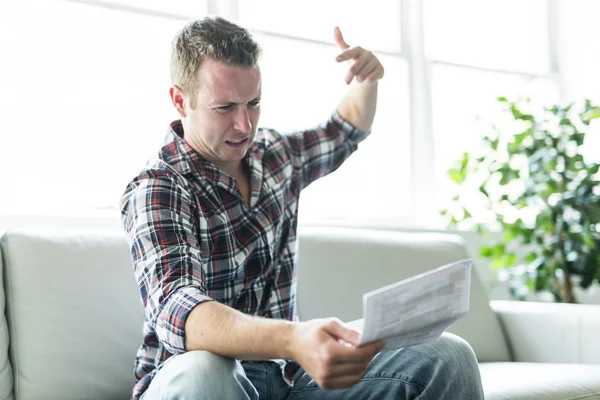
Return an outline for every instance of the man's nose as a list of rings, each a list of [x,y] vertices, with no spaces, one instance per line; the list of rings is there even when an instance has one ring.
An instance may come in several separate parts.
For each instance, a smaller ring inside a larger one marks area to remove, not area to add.
[[[252,129],[252,123],[250,120],[250,116],[248,111],[246,107],[238,107],[238,110],[236,111],[234,123],[234,128],[238,131],[246,133],[250,133]]]

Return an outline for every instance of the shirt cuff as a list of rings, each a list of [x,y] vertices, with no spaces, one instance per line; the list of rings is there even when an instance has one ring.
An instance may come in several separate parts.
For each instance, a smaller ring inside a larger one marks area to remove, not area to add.
[[[206,301],[212,301],[213,299],[205,295],[198,287],[192,286],[188,286],[179,289],[170,295],[158,316],[155,329],[158,338],[168,351],[173,354],[179,354],[186,352],[185,343],[185,324],[188,316],[192,309],[199,304]]]
[[[340,130],[342,132],[357,142],[359,142],[363,140],[370,134],[370,130],[366,132],[358,129],[348,121],[342,117],[338,110],[334,110],[336,111],[332,115],[331,120]]]

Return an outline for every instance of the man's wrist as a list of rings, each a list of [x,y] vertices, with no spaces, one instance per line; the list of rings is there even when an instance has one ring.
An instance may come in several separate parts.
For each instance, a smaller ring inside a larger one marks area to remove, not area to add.
[[[297,342],[296,338],[298,326],[297,322],[286,321],[281,327],[280,331],[277,337],[281,338],[281,343],[279,344],[279,348],[281,353],[280,356],[282,359],[286,359],[291,360],[295,359],[296,348]]]

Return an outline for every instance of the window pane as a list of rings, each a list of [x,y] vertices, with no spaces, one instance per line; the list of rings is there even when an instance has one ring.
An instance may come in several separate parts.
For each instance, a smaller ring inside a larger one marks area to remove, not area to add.
[[[361,219],[376,220],[387,220],[403,217],[408,210],[410,195],[410,169],[409,112],[407,68],[405,59],[379,56],[386,69],[386,75],[380,84],[378,109],[372,135],[359,146],[359,150],[354,154],[334,173],[313,183],[303,192],[301,204],[300,218],[305,221],[340,219],[348,221]],[[300,41],[257,35],[263,45],[264,53],[262,64],[263,82],[263,95],[261,125],[285,131],[315,126],[328,118],[347,89],[343,81],[348,65],[334,62],[336,52],[334,46],[318,45]],[[310,59],[309,63],[294,61]]]
[[[564,85],[567,98],[571,100],[576,100],[586,98],[592,100],[596,105],[600,105],[600,58],[600,43],[597,39],[600,35],[600,26],[597,21],[600,10],[600,2],[589,0],[568,1],[561,0],[559,4],[559,14],[561,18],[561,31],[563,35],[561,39],[561,66],[564,78]],[[596,120],[590,126],[590,130],[586,138],[584,153],[586,160],[600,162],[600,121]]]
[[[436,185],[439,189],[439,209],[444,208],[454,188],[446,172],[465,152],[478,152],[482,137],[489,131],[492,121],[497,122],[499,109],[496,99],[501,96],[516,100],[520,96],[530,96],[534,105],[549,105],[558,101],[558,90],[556,84],[550,81],[538,78],[530,79],[514,75],[480,71],[465,68],[436,65],[432,69],[433,120],[435,155]]]
[[[0,195],[0,213],[40,213],[85,210],[97,207],[116,206],[126,184],[150,155],[156,153],[162,142],[169,122],[177,117],[168,95],[170,41],[183,22],[65,1],[13,1],[7,13],[0,12],[0,43],[4,53],[0,86],[0,122],[4,128],[0,139],[0,161],[2,170],[13,172],[3,175]]]
[[[600,13],[600,2],[588,0],[580,0],[576,1],[560,1],[561,31],[563,35],[561,39],[561,64],[565,77],[565,89],[569,98],[580,98],[585,97],[600,103],[600,76],[598,72],[600,68],[600,41],[596,39],[600,36],[600,25],[597,20]]]
[[[333,0],[329,1],[309,0],[294,2],[276,0],[256,0],[252,1],[239,1],[239,21],[244,25],[259,30],[334,43],[333,34],[333,28],[338,24],[347,42],[350,46],[357,45],[373,50],[396,52],[401,51],[401,31],[400,27],[401,13],[401,2],[397,0],[372,0],[367,4],[359,0]]]
[[[600,58],[600,43],[597,39],[600,35],[600,26],[597,21],[600,10],[600,2],[589,0],[568,1],[561,0],[559,4],[559,14],[561,18],[561,31],[563,35],[561,39],[561,66],[564,78],[564,86],[567,98],[570,100],[591,99],[596,105],[600,105]],[[596,120],[590,125],[585,144],[584,156],[588,161],[600,162],[600,121]]]
[[[428,57],[435,60],[500,69],[546,73],[549,69],[548,34],[546,0],[497,0],[493,1],[463,0],[448,1],[444,0],[424,0],[425,28],[425,44]]]

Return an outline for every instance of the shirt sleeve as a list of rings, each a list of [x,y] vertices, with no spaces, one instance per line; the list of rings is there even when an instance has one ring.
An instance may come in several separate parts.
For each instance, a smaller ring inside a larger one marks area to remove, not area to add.
[[[138,284],[146,318],[160,341],[171,354],[185,353],[185,323],[189,313],[198,304],[212,299],[206,295],[205,281],[200,254],[200,246],[195,234],[197,219],[193,216],[197,212],[190,193],[176,183],[172,177],[149,176],[135,181],[128,186],[121,201],[122,211],[122,221],[130,243],[135,277]]]
[[[346,120],[336,111],[326,123],[315,129],[296,132],[283,136],[284,144],[288,149],[293,168],[293,177],[297,187],[301,190],[315,180],[336,170],[357,148],[358,144],[368,136],[368,132],[364,132],[357,129]]]

